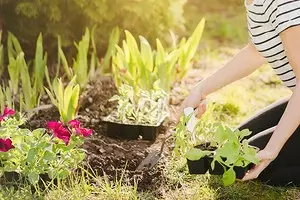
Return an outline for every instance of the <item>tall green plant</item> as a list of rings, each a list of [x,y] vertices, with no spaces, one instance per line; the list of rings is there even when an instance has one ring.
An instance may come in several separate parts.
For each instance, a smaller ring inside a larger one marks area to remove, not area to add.
[[[180,50],[176,49],[170,52],[168,52],[164,49],[162,44],[161,44],[160,40],[157,39],[157,50],[155,62],[156,67],[155,70],[155,74],[158,80],[160,80],[160,85],[165,91],[169,92],[171,88],[171,86],[174,82],[176,77],[177,70],[176,72],[176,65],[175,65],[180,55]]]
[[[111,63],[112,56],[115,54],[116,50],[116,45],[118,45],[120,37],[120,31],[118,27],[117,27],[112,30],[112,31],[109,38],[109,42],[106,54],[105,55],[102,66],[102,69],[101,69],[103,73],[108,73],[110,71]]]
[[[34,63],[34,85],[35,91],[39,93],[43,93],[44,91],[43,84],[44,86],[44,81],[45,73],[47,62],[47,53],[43,54],[43,45],[42,34],[40,34],[37,41],[36,45],[36,49]]]
[[[71,68],[63,51],[61,45],[60,39],[58,39],[58,43],[59,59],[62,63],[65,72],[67,76],[70,81],[72,80],[74,75],[77,76],[77,81],[82,89],[83,88],[89,83],[90,77],[94,75],[96,67],[100,65],[98,60],[97,57],[96,45],[94,37],[95,33],[95,29],[94,27],[91,33],[90,32],[88,28],[87,28],[84,35],[79,43],[75,43],[76,49],[77,49],[77,53],[76,58],[73,58],[73,67]],[[91,59],[89,62],[89,54],[90,44],[91,43],[92,50],[91,57],[90,55]]]
[[[11,86],[12,86],[14,96],[15,95],[18,93],[20,69],[17,63],[17,56],[22,52],[23,52],[20,44],[18,40],[13,34],[9,32],[8,35],[7,45],[8,53],[8,61],[9,59],[8,71],[10,79],[9,81]]]
[[[5,68],[4,63],[4,48],[2,42],[2,32],[0,29],[0,77],[1,77],[3,73]]]
[[[157,38],[157,51],[153,50],[148,42],[145,38],[141,36],[139,37],[140,43],[140,48],[137,43],[137,42],[133,36],[129,31],[125,31],[126,38],[123,42],[122,49],[120,46],[116,46],[117,50],[113,57],[113,61],[112,66],[115,82],[118,87],[123,84],[126,84],[134,87],[134,91],[138,93],[140,89],[141,90],[150,91],[156,81],[160,80],[160,87],[168,92],[175,78],[175,63],[177,62],[180,51],[176,49],[169,52],[165,50],[160,41]]]
[[[189,70],[191,65],[190,66],[191,61],[195,55],[196,52],[201,39],[202,35],[205,25],[205,19],[202,19],[198,25],[197,26],[192,35],[186,41],[186,38],[183,38],[179,46],[180,51],[180,55],[178,61],[178,65],[177,80],[181,80],[186,74],[188,70]]]
[[[27,63],[26,62],[24,57],[24,53],[22,51],[17,57],[17,65],[20,67],[21,79],[22,94],[24,99],[24,103],[25,103],[24,107],[26,111],[29,111],[35,108],[39,103],[41,93],[36,89],[35,84],[36,81],[31,81],[30,75]]]
[[[86,29],[84,36],[83,36],[81,41],[79,43],[75,43],[78,53],[77,54],[76,59],[73,60],[73,67],[74,73],[77,77],[77,80],[81,87],[85,87],[85,86],[88,82],[89,76],[88,78],[89,72],[88,74],[89,69],[88,60],[88,56],[90,40],[90,33],[89,29]]]

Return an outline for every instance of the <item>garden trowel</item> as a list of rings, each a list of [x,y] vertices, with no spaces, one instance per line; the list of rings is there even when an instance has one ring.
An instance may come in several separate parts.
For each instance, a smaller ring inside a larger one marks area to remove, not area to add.
[[[147,156],[140,164],[137,168],[136,171],[147,170],[152,169],[158,162],[162,154],[166,141],[172,136],[175,131],[174,128],[163,140],[161,147],[159,151],[156,150],[149,153]],[[186,117],[190,117],[187,123],[186,124],[187,130],[193,133],[195,127],[197,123],[196,114],[196,109],[191,108],[193,107],[189,107],[184,109],[184,114]]]

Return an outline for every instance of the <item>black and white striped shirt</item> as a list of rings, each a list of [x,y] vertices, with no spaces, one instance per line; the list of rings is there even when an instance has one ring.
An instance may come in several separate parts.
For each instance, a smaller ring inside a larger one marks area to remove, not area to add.
[[[245,5],[247,9],[248,28],[251,40],[258,50],[270,64],[282,81],[286,86],[292,89],[296,84],[296,78],[291,66],[290,65],[287,57],[284,50],[281,39],[279,35],[280,33],[288,28],[295,26],[300,25],[300,0],[255,0],[250,4],[245,0]],[[300,48],[299,50],[299,57],[300,55]]]

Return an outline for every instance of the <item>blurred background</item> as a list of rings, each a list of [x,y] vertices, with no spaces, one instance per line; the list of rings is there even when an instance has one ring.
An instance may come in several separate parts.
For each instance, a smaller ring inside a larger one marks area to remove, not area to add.
[[[92,28],[96,25],[96,40],[99,57],[103,55],[107,48],[110,34],[113,28],[117,26],[121,29],[120,33],[125,33],[121,30],[128,30],[135,36],[141,35],[148,39],[153,44],[158,37],[165,42],[165,45],[173,43],[174,38],[179,38],[190,35],[202,17],[206,18],[206,26],[201,44],[213,48],[225,43],[231,46],[241,46],[247,42],[248,38],[246,23],[245,10],[242,0],[159,0],[99,0],[95,1],[91,0],[10,0],[0,0],[0,29],[3,29],[4,35],[2,39],[6,42],[6,33],[9,31],[16,35],[21,43],[27,57],[32,57],[34,53],[35,42],[39,33],[43,33],[44,43],[45,48],[51,58],[56,55],[57,43],[57,35],[61,37],[62,45],[68,54],[72,54],[74,49],[73,42],[81,39],[86,27]]]

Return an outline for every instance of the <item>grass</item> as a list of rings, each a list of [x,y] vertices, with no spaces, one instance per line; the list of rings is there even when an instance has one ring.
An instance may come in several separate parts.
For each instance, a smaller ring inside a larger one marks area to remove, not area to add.
[[[89,182],[84,174],[80,176],[73,176],[69,179],[60,183],[58,186],[51,186],[46,190],[37,194],[33,194],[30,187],[25,185],[16,188],[11,186],[0,183],[0,200],[30,200],[34,199],[57,200],[123,200],[133,200],[137,199],[148,200],[156,199],[181,200],[213,200],[218,199],[227,200],[250,200],[254,199],[265,200],[283,200],[300,198],[300,190],[296,188],[286,188],[272,187],[255,182],[242,183],[238,182],[230,187],[223,187],[222,183],[219,177],[207,175],[197,176],[193,176],[188,174],[184,158],[180,159],[171,157],[167,163],[164,173],[167,181],[159,190],[162,195],[160,198],[153,195],[155,191],[143,192],[138,192],[136,186],[127,185],[125,180],[119,180],[114,182],[110,182],[104,177],[93,177],[93,183]],[[207,20],[207,24],[199,53],[195,59],[200,61],[194,67],[199,69],[201,76],[207,76],[220,67],[246,43],[248,39],[248,34],[246,29],[245,14],[243,4],[243,0],[230,0],[226,1],[218,0],[201,1],[195,0],[190,0],[185,13],[189,25],[188,29],[192,30],[204,15]],[[209,97],[212,102],[216,102],[216,114],[211,117],[215,120],[220,120],[233,127],[237,125],[260,109],[273,102],[279,99],[290,95],[290,91],[281,85],[279,80],[269,66],[264,66],[248,77],[238,81],[222,89]]]

